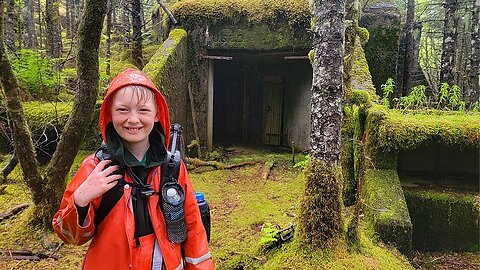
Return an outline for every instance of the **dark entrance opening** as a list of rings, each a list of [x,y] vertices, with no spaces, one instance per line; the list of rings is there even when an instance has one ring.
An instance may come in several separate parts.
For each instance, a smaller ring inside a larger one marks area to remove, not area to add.
[[[287,144],[287,137],[285,125],[285,119],[288,112],[286,108],[286,102],[289,98],[289,93],[294,92],[295,82],[299,80],[297,74],[312,72],[308,60],[286,60],[284,56],[292,56],[292,53],[279,52],[259,53],[238,52],[234,53],[230,52],[226,55],[234,58],[230,61],[216,61],[214,65],[213,126],[213,142],[217,145],[243,144],[254,145],[271,145],[278,146]],[[306,51],[296,52],[296,55],[307,55]],[[218,52],[210,52],[216,55],[222,55]]]

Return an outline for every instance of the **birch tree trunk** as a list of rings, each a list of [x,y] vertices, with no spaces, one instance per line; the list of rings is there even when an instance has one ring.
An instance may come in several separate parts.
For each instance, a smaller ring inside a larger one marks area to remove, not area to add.
[[[455,70],[455,53],[457,38],[457,30],[456,13],[458,5],[457,0],[446,0],[444,4],[445,11],[443,43],[442,47],[441,68],[440,80],[442,83],[445,82],[451,85],[455,84],[454,78]]]
[[[341,170],[339,165],[342,115],[341,105],[342,101],[342,82],[345,29],[345,0],[313,0],[315,25],[313,42],[315,51],[313,67],[313,75],[311,104],[310,161],[306,169],[306,186],[301,208],[301,214],[299,228],[301,243],[316,248],[328,246],[341,236],[343,224],[341,214],[342,209],[341,196]]]
[[[23,44],[24,48],[31,49],[36,49],[37,47],[36,32],[35,28],[34,15],[34,4],[33,0],[24,0],[24,6],[22,14],[23,26]]]
[[[61,57],[62,52],[62,48],[61,29],[60,25],[59,4],[59,0],[46,0],[45,14],[46,30],[46,52],[48,57],[53,58],[57,58]]]

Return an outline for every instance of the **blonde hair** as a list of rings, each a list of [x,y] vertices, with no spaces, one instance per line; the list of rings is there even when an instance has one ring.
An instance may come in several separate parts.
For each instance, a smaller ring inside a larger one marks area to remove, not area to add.
[[[154,103],[157,104],[156,101],[156,97],[152,89],[149,88],[142,85],[127,85],[117,90],[117,93],[121,91],[125,91],[124,92],[129,90],[133,91],[132,100],[135,96],[137,99],[137,105],[141,103],[145,103],[146,102],[152,98],[154,99]],[[113,101],[115,98],[115,94],[112,98]]]

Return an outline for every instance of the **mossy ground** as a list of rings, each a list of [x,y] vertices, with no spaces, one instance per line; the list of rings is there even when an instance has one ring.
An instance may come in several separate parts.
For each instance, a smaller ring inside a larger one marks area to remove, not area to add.
[[[211,208],[212,226],[211,250],[216,264],[216,269],[397,269],[412,269],[407,260],[398,252],[382,245],[375,244],[363,233],[356,247],[349,247],[341,240],[335,249],[330,251],[311,251],[299,246],[296,240],[266,252],[262,250],[259,241],[262,236],[261,227],[266,222],[277,224],[283,228],[298,221],[299,203],[303,195],[304,181],[303,174],[300,168],[292,168],[292,155],[285,153],[240,153],[238,149],[227,158],[219,154],[221,161],[230,164],[248,161],[259,161],[253,165],[248,165],[234,169],[191,172],[190,175],[196,190],[205,192]],[[27,210],[16,216],[0,223],[0,249],[21,250],[29,250],[46,254],[51,254],[59,240],[52,232],[28,225],[32,207]],[[60,259],[46,259],[39,262],[0,260],[0,269],[79,269],[87,246],[77,247],[64,245],[55,253]],[[20,172],[17,168],[8,179],[8,186],[6,194],[0,196],[0,212],[4,212],[14,205],[29,201],[29,191],[22,183]],[[274,163],[268,179],[262,179],[264,163]],[[72,173],[77,169],[81,161],[89,152],[80,152],[72,169]],[[304,158],[297,155],[296,162]]]

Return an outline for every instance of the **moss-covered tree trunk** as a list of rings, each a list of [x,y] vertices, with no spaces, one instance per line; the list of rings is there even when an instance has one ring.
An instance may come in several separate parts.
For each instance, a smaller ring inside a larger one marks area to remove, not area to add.
[[[68,173],[80,146],[83,138],[89,126],[98,94],[99,78],[99,60],[98,62],[100,40],[104,20],[107,9],[107,0],[86,0],[80,23],[78,30],[77,53],[77,74],[79,78],[77,91],[75,97],[72,111],[68,119],[56,150],[50,162],[47,167],[44,177],[45,184],[44,189],[44,195],[40,204],[36,205],[38,216],[45,224],[50,223],[53,215],[58,209],[61,198],[65,188],[65,178]]]
[[[306,186],[301,208],[301,215],[299,223],[299,233],[302,244],[317,248],[324,247],[332,243],[341,236],[342,229],[341,170],[339,165],[342,115],[341,105],[342,101],[342,82],[345,28],[345,0],[334,0],[326,1],[314,0],[314,17],[315,21],[314,38],[314,50],[313,75],[311,105],[310,161],[306,170]]]
[[[45,9],[46,34],[46,48],[47,56],[54,58],[61,57],[62,51],[62,43],[60,22],[59,5],[59,0],[46,0]]]
[[[32,193],[35,210],[34,220],[46,226],[50,226],[53,215],[58,209],[61,198],[65,188],[65,178],[73,162],[87,128],[90,122],[98,92],[99,69],[98,64],[98,50],[103,22],[106,11],[106,0],[87,0],[78,33],[77,73],[79,77],[78,87],[74,102],[74,107],[65,126],[57,148],[43,176],[40,175],[35,157],[35,152],[30,133],[25,121],[19,95],[19,87],[6,54],[4,43],[0,44],[0,78],[6,99],[7,111],[12,129],[15,150],[20,162],[25,180]],[[4,0],[0,0],[0,13],[3,13]],[[3,21],[0,21],[0,32],[3,33]]]
[[[20,91],[17,80],[14,74],[9,60],[6,51],[4,40],[4,16],[5,0],[0,0],[0,74],[0,80],[4,95],[7,110],[7,114],[14,139],[13,142],[16,154],[20,157],[20,162],[26,183],[31,190],[33,202],[38,204],[41,200],[42,194],[42,179],[37,164],[35,156],[35,151],[32,140],[30,131],[27,125],[24,115],[23,110],[19,96]]]

